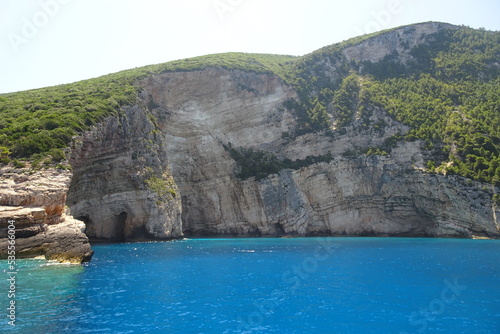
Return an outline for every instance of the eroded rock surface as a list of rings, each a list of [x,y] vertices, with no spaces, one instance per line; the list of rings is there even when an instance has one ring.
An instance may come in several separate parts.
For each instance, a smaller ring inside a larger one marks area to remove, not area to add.
[[[390,156],[373,156],[343,157],[342,154],[357,147],[376,147],[395,133],[408,131],[406,127],[388,118],[383,111],[374,108],[372,118],[376,121],[381,119],[388,124],[384,131],[353,131],[333,139],[327,136],[308,134],[287,142],[281,134],[293,127],[293,116],[280,105],[294,94],[276,78],[264,75],[248,74],[236,78],[224,70],[182,74],[180,79],[176,79],[176,74],[167,74],[147,80],[144,87],[157,104],[162,131],[167,134],[165,138],[172,171],[183,198],[183,226],[188,235],[349,235],[431,236],[452,237],[470,237],[474,235],[499,236],[492,196],[495,189],[457,177],[438,175],[423,172],[423,153],[419,142],[407,143],[393,150]],[[227,144],[270,151],[283,158],[298,159],[330,153],[335,157],[332,162],[315,164],[298,170],[286,170],[262,180],[240,180],[234,176],[237,166],[222,145]],[[243,77],[245,86],[251,87],[252,93],[237,91]],[[187,95],[169,93],[176,89]]]
[[[500,190],[490,185],[459,177],[433,174],[426,171],[426,153],[420,142],[400,142],[389,154],[367,155],[368,149],[381,147],[391,137],[409,132],[409,128],[390,117],[380,106],[365,105],[363,116],[358,109],[351,124],[337,132],[332,112],[332,131],[299,134],[296,111],[288,109],[290,99],[300,100],[299,93],[275,75],[215,67],[197,70],[152,74],[137,83],[139,94],[135,105],[126,107],[74,139],[68,154],[72,171],[45,170],[30,174],[27,170],[0,170],[0,257],[6,257],[9,220],[16,221],[16,248],[18,257],[43,255],[47,258],[73,262],[88,261],[92,255],[88,239],[122,241],[178,238],[184,236],[279,236],[352,235],[454,237],[500,238],[499,209],[493,198]],[[405,65],[413,61],[411,50],[437,31],[454,27],[441,23],[424,23],[392,30],[347,47],[331,57],[318,58],[310,70],[334,87],[346,75],[340,67],[358,63],[360,69],[369,62],[378,62],[390,55]],[[312,162],[299,169],[285,169],[263,178],[239,178],[238,173],[242,167],[232,156],[228,147],[266,152],[283,161],[306,160]],[[315,162],[315,157],[329,156],[328,162]]]
[[[46,170],[37,172],[30,172],[26,170],[13,170],[4,167],[0,172],[0,258],[7,258],[9,242],[8,235],[9,225],[15,232],[15,258],[42,256],[49,260],[56,260],[63,262],[79,263],[89,261],[93,255],[88,238],[84,233],[85,224],[66,214],[65,205],[67,193],[71,177],[71,171]]]
[[[117,241],[163,239],[175,238],[182,236],[181,217],[181,202],[177,187],[171,178],[168,166],[167,154],[163,148],[164,136],[155,126],[152,116],[139,106],[125,109],[123,117],[111,118],[75,140],[70,161],[73,167],[74,174],[68,197],[68,205],[75,217],[85,222],[87,235],[92,239],[100,239]]]

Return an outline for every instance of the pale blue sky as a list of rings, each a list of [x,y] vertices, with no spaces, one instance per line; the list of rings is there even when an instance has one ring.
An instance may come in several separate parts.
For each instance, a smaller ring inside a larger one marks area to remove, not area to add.
[[[320,48],[361,34],[403,25],[427,21],[438,21],[492,30],[500,30],[500,1],[496,0],[325,0],[74,0],[0,0],[0,93],[16,91],[67,83],[141,66],[201,55],[231,51],[240,52],[303,55]]]

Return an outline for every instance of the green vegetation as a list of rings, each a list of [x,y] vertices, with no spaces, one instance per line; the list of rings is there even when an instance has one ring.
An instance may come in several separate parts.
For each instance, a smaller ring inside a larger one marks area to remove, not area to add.
[[[411,78],[426,73],[438,79],[448,82],[453,82],[467,80],[477,81],[475,80],[487,81],[496,79],[500,73],[500,68],[494,65],[498,60],[500,52],[500,33],[481,30],[476,30],[465,27],[458,29],[445,29],[425,37],[425,43],[417,45],[409,51],[413,58],[408,64],[404,65],[399,62],[399,54],[395,52],[385,57],[380,62],[374,63],[366,61],[355,66],[362,75],[370,75],[379,81],[383,81],[387,79],[401,77]]]
[[[386,151],[380,148],[375,148],[369,147],[366,151],[365,155],[377,155],[386,156],[390,154]]]
[[[342,81],[342,83],[337,91],[335,91],[332,103],[333,113],[337,122],[336,126],[340,128],[344,127],[353,121],[355,113],[358,109],[358,98],[360,91],[359,77],[355,74],[351,74]]]
[[[287,139],[311,132],[323,132],[333,137],[369,127],[383,134],[386,123],[370,121],[372,107],[377,106],[385,110],[395,120],[409,126],[409,132],[391,137],[380,148],[363,148],[355,154],[386,155],[400,141],[422,140],[427,151],[427,166],[431,172],[455,174],[500,185],[500,65],[500,33],[449,26],[436,33],[427,35],[424,42],[412,48],[399,35],[401,47],[397,50],[407,53],[405,64],[396,50],[376,63],[349,61],[343,52],[345,48],[392,31],[385,31],[360,37],[324,48],[302,57],[233,53],[210,55],[139,68],[66,85],[0,95],[0,163],[20,167],[30,160],[31,166],[38,168],[64,164],[65,157],[63,149],[68,146],[73,137],[111,115],[120,115],[123,106],[137,103],[138,81],[153,74],[214,68],[275,75],[297,91],[297,98],[286,101],[283,107],[294,112],[297,120],[297,128],[282,136]],[[297,169],[311,163],[332,159],[328,155],[299,161],[281,160],[269,153],[228,146],[227,148],[240,167],[239,176],[261,178],[286,168]],[[169,193],[169,185],[162,183],[163,178],[152,177],[145,183],[158,194]],[[251,87],[240,84],[239,89],[255,93]]]
[[[494,194],[492,199],[493,199],[494,204],[498,207],[500,206],[500,195],[498,194]]]
[[[159,205],[169,199],[177,198],[176,184],[172,176],[167,173],[160,174],[147,165],[142,171],[141,174],[145,187],[155,193],[157,197],[157,204]]]
[[[265,54],[228,53],[224,54],[216,54],[180,60],[158,65],[152,66],[152,70],[157,73],[185,71],[191,71],[209,68],[220,68],[233,70],[237,70],[267,74],[273,74],[278,76],[285,81],[290,81],[292,77],[292,73],[289,66],[298,58],[292,56],[288,56]]]
[[[450,173],[497,184],[500,178],[500,78],[489,82],[473,81],[463,81],[451,84],[435,78],[427,74],[423,74],[416,78],[398,78],[390,79],[380,82],[373,81],[367,86],[373,103],[382,106],[395,119],[410,126],[411,130],[403,137],[407,140],[423,140],[426,148],[432,156],[434,171]]]
[[[175,183],[174,183],[173,179],[169,180],[166,180],[162,178],[156,177],[152,177],[146,180],[145,181],[145,182],[149,189],[155,193],[161,198],[167,197],[169,195],[173,198],[174,198],[178,195],[173,187]]]
[[[60,86],[9,94],[0,95],[0,112],[2,116],[0,120],[0,145],[8,150],[12,158],[30,158],[37,154],[47,154],[54,149],[61,149],[67,147],[74,135],[81,132],[109,115],[120,113],[120,106],[135,103],[136,91],[130,78],[116,74],[113,79],[106,77]]]
[[[230,143],[225,148],[236,162],[239,168],[237,176],[243,179],[254,177],[258,180],[262,179],[269,175],[274,174],[285,168],[284,164],[272,153],[243,148],[234,148]]]
[[[500,57],[500,33],[461,27],[451,27],[425,37],[425,42],[411,49],[406,46],[413,59],[406,64],[401,63],[397,52],[388,55],[378,62],[348,62],[341,49],[385,32],[378,33],[324,48],[304,57],[295,63],[299,100],[286,102],[285,106],[296,112],[300,125],[296,135],[313,131],[331,131],[334,124],[336,133],[343,135],[355,120],[354,116],[360,116],[363,126],[371,126],[374,130],[383,131],[385,124],[381,122],[370,124],[368,106],[378,106],[384,109],[396,120],[410,127],[410,132],[387,139],[382,148],[364,149],[355,154],[388,154],[398,141],[405,140],[409,141],[422,140],[428,153],[428,166],[431,171],[459,175],[477,180],[500,185],[500,67],[497,62]]]
[[[293,161],[289,159],[279,159],[273,153],[240,147],[236,148],[229,144],[224,146],[234,160],[237,164],[239,169],[237,176],[243,179],[254,177],[258,180],[260,180],[272,174],[275,174],[284,169],[292,169],[297,170],[304,167],[309,166],[315,163],[324,162],[329,162],[333,160],[333,156],[331,154],[327,154],[319,156],[309,156],[305,159],[300,159]]]

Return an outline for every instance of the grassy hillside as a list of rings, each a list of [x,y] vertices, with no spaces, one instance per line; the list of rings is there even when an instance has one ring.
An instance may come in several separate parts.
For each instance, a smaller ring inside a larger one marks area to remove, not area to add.
[[[35,161],[35,165],[43,161],[48,165],[64,159],[63,149],[68,145],[74,135],[83,131],[104,118],[120,112],[120,106],[135,104],[137,97],[136,81],[154,73],[197,70],[212,67],[274,74],[296,89],[299,99],[286,101],[285,107],[295,112],[299,125],[290,136],[297,136],[310,132],[325,132],[334,137],[364,126],[383,130],[384,124],[370,124],[370,106],[377,106],[384,109],[396,120],[410,126],[411,131],[391,138],[384,147],[373,149],[374,154],[387,154],[398,141],[423,140],[427,152],[428,168],[432,171],[457,174],[478,180],[500,184],[500,64],[500,33],[461,27],[447,26],[437,33],[426,36],[425,42],[407,51],[412,57],[412,61],[402,64],[396,52],[377,63],[347,61],[342,52],[344,48],[384,34],[391,30],[360,37],[324,48],[302,57],[233,53],[204,56],[134,69],[71,84],[9,94],[0,95],[0,158],[2,163],[22,164],[15,159]],[[268,159],[274,170],[292,165]],[[248,152],[241,157],[261,156],[256,152]],[[249,169],[244,175],[253,175]]]

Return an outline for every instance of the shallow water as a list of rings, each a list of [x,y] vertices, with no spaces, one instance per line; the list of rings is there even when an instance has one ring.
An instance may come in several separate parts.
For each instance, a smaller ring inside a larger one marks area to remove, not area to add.
[[[492,333],[500,333],[500,240],[482,240],[376,238],[299,238],[295,239],[197,239],[158,243],[138,243],[94,246],[95,254],[91,262],[82,266],[50,264],[43,260],[23,260],[19,262],[16,283],[16,327],[7,325],[8,289],[7,261],[0,261],[1,274],[0,299],[5,314],[0,325],[0,332],[25,333]]]

